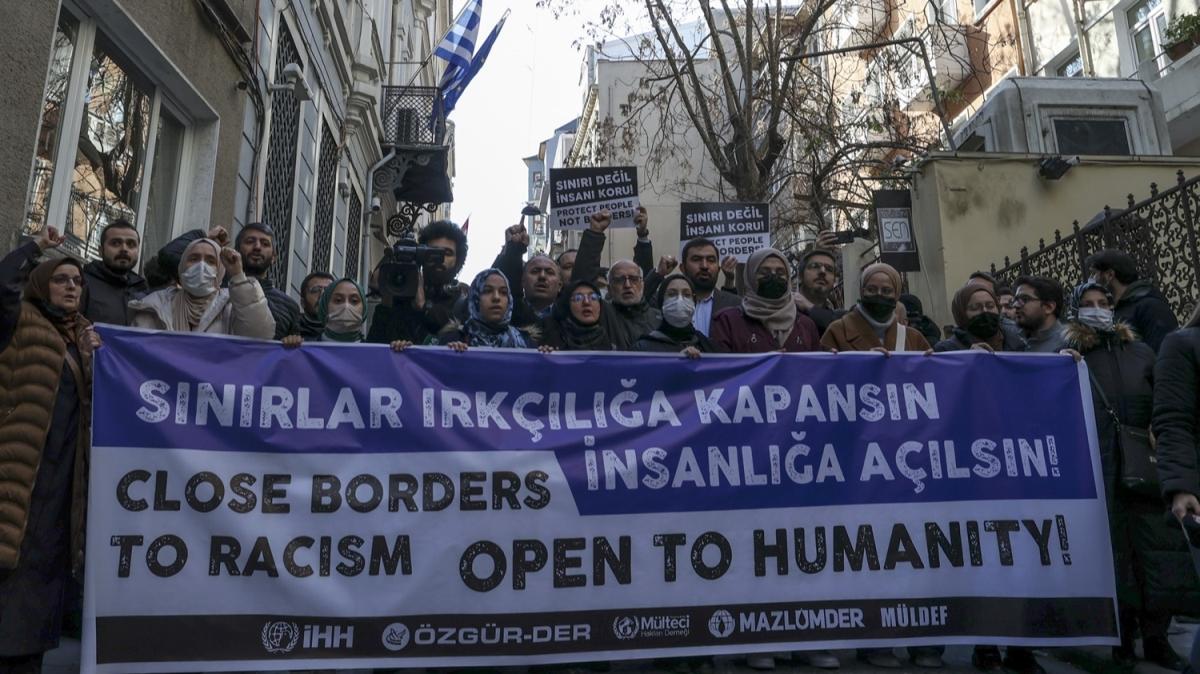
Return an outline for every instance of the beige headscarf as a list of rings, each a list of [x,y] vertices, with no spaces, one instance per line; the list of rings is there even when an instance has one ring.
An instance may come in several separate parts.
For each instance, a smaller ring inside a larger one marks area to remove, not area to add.
[[[201,238],[191,242],[185,249],[181,257],[178,271],[181,278],[184,272],[186,261],[193,248],[199,245],[210,245],[217,254],[216,277],[217,291],[205,297],[195,297],[182,288],[178,291],[173,299],[173,317],[176,329],[181,330],[186,326],[188,331],[193,331],[199,326],[200,322],[209,306],[219,295],[221,282],[224,277],[224,267],[220,257],[221,247],[219,243],[211,239]]]
[[[792,286],[790,274],[788,280],[788,290],[780,298],[772,299],[765,298],[757,293],[757,272],[762,263],[771,256],[778,258],[788,267],[787,258],[779,251],[770,247],[759,249],[750,255],[745,265],[745,292],[742,302],[744,314],[763,323],[773,335],[781,347],[785,344],[794,328],[797,308],[791,292]]]

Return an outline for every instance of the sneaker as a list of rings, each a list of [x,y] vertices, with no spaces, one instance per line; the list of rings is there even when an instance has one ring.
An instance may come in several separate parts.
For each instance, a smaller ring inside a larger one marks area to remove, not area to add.
[[[840,661],[831,651],[825,650],[795,652],[791,655],[795,661],[815,668],[829,670],[835,670],[840,668]]]
[[[1003,661],[998,647],[992,646],[976,646],[972,656],[972,665],[978,670],[984,672],[994,672],[1003,669]]]
[[[1009,647],[1003,662],[1005,668],[1016,674],[1046,674],[1045,670],[1038,662],[1032,650],[1027,648],[1017,647]]]
[[[879,668],[896,669],[901,668],[903,665],[890,648],[875,648],[873,649],[859,649],[857,652],[857,659]]]
[[[1173,649],[1166,637],[1146,637],[1143,642],[1143,647],[1145,659],[1171,671],[1180,671],[1188,664]]]
[[[757,654],[747,656],[747,665],[749,668],[761,671],[769,671],[775,669],[775,657],[769,654]]]

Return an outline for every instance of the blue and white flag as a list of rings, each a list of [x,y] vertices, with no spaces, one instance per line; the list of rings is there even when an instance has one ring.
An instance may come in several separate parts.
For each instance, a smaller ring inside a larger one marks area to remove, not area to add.
[[[465,78],[471,67],[479,30],[482,12],[482,0],[470,0],[459,14],[455,22],[434,51],[434,55],[448,62],[440,86],[444,93],[453,89]]]
[[[464,90],[483,66],[510,12],[506,11],[501,19],[491,31],[478,51],[473,57],[465,70],[460,71],[453,67],[448,68],[442,82],[442,91],[445,113],[449,114],[455,107]]]

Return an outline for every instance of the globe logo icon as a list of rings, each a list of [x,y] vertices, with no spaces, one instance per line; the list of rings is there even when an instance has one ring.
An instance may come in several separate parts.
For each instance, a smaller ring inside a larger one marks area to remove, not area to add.
[[[723,609],[715,611],[708,622],[708,628],[711,634],[718,638],[727,638],[733,633],[735,626],[734,619],[729,611]]]
[[[295,623],[284,621],[265,622],[261,634],[262,645],[267,652],[273,654],[285,654],[291,652],[297,644],[300,636],[300,629]]]

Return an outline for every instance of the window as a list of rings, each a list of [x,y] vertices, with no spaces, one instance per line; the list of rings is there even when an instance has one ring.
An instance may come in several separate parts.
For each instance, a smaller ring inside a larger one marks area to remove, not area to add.
[[[1167,6],[1162,0],[1141,0],[1128,9],[1126,14],[1137,66],[1137,72],[1144,80],[1151,81],[1158,79],[1163,69],[1170,63],[1170,59],[1163,53],[1167,23]]]
[[[96,258],[99,253],[99,233],[105,224],[117,219],[127,219],[145,233],[151,208],[155,210],[153,225],[157,234],[170,236],[174,217],[171,206],[176,196],[185,126],[175,118],[163,116],[161,92],[131,64],[93,22],[76,19],[63,10],[53,43],[32,173],[24,231],[33,235],[48,223],[58,223],[67,236],[65,252],[84,258]],[[146,176],[155,176],[155,206],[147,203]],[[161,138],[165,145],[156,153],[154,144]]]
[[[981,16],[996,0],[973,0],[973,5],[976,19],[980,18]]]
[[[958,15],[957,0],[929,0],[926,6],[926,18],[929,25],[953,25],[958,23]]]
[[[1086,118],[1054,118],[1053,123],[1058,153],[1066,155],[1104,155],[1127,156],[1132,154],[1126,121],[1122,119]]]
[[[1082,57],[1077,51],[1073,57],[1067,60],[1057,67],[1055,71],[1056,76],[1061,77],[1082,77],[1083,69]]]

